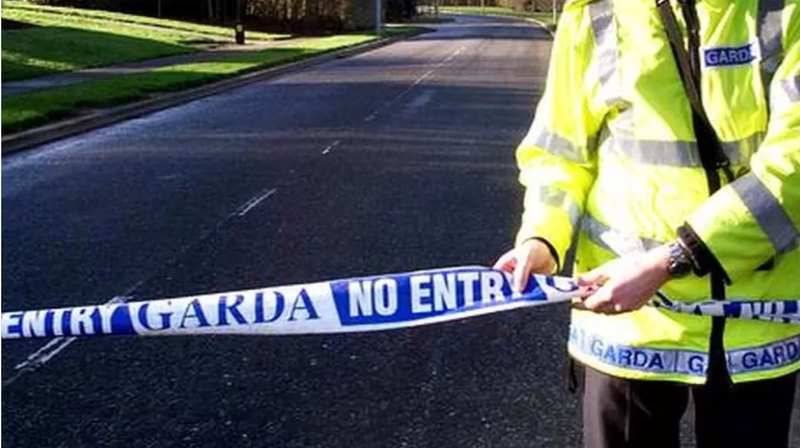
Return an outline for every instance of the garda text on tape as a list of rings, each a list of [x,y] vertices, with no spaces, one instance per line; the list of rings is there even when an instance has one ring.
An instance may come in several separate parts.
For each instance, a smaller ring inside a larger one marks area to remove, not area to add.
[[[36,338],[62,336],[226,334],[254,334],[275,335],[380,331],[438,323],[509,310],[568,301],[582,293],[581,289],[570,278],[532,275],[523,293],[512,293],[509,274],[483,267],[452,268],[240,291],[138,302],[2,313],[2,339]],[[739,301],[735,300],[687,303],[671,300],[659,291],[650,305],[671,311],[699,315],[763,320],[786,323],[800,323],[800,300]]]
[[[333,333],[390,330],[462,319],[467,317],[551,303],[568,301],[579,293],[579,289],[571,279],[533,275],[522,294],[512,293],[509,274],[482,267],[454,268],[222,293],[147,301],[31,311],[2,312],[2,339],[31,338],[62,336],[223,334],[262,334],[267,335]]]

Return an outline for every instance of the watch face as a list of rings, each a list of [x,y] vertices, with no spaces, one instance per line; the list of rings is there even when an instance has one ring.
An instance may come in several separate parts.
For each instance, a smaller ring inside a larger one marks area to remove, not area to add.
[[[680,278],[688,275],[691,270],[691,263],[683,248],[677,243],[673,243],[669,245],[670,252],[668,268],[671,277],[676,278]]]

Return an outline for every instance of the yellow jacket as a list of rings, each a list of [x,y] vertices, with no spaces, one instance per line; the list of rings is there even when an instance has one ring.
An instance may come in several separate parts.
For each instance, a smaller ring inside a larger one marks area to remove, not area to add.
[[[547,85],[530,130],[517,151],[521,182],[526,187],[525,208],[517,243],[536,236],[548,240],[561,258],[576,239],[576,270],[582,273],[627,252],[642,250],[675,240],[677,227],[687,223],[720,264],[731,284],[726,288],[727,300],[800,299],[800,22],[800,0],[707,0],[696,3],[700,23],[701,91],[705,109],[731,163],[736,179],[710,196],[693,131],[692,114],[669,43],[653,0],[601,0],[568,2],[560,20],[553,47]],[[705,383],[712,318],[676,313],[647,306],[637,311],[615,316],[573,310],[569,347],[571,355],[589,366],[618,377]],[[728,370],[734,382],[772,378],[800,369],[800,326],[740,319],[726,319],[723,338]],[[709,277],[692,277],[668,282],[662,290],[671,298],[687,302],[710,300]],[[686,30],[679,8],[675,15]],[[761,269],[772,258],[771,269]]]

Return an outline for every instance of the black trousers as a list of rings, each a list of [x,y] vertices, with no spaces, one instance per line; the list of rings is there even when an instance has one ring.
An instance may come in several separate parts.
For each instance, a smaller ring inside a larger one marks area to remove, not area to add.
[[[619,379],[586,367],[583,399],[584,443],[586,448],[679,448],[680,421],[691,395],[695,405],[695,429],[698,448],[788,448],[789,434],[796,384],[796,373],[775,379],[734,385],[692,386],[669,382]]]

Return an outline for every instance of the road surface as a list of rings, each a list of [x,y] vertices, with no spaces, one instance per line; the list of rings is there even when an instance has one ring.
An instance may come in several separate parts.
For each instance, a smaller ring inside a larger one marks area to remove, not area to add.
[[[543,82],[550,45],[546,32],[524,23],[500,19],[462,18],[432,33],[351,58],[343,59],[8,157],[3,160],[2,282],[4,310],[102,303],[121,295],[142,299],[469,264],[489,264],[510,245],[518,223],[521,190],[516,183],[513,150],[526,131]],[[132,339],[116,338],[58,342],[41,351],[43,341],[3,343],[3,446],[40,446],[273,446],[277,447],[428,446],[564,446],[578,443],[577,403],[563,388],[567,310],[555,308],[511,313],[455,324],[378,334],[313,337],[217,337]],[[22,370],[13,368],[38,351]]]
[[[509,19],[463,17],[431,33],[354,57],[339,60],[3,158],[2,175],[2,308],[8,310],[104,303],[121,297],[144,299],[460,265],[489,264],[511,244],[519,221],[522,189],[517,184],[513,150],[526,131],[543,84],[551,41],[543,30]],[[3,447],[219,447],[564,447],[580,445],[579,403],[565,388],[567,309],[555,305],[412,330],[342,336],[134,338],[9,342],[3,343]]]

